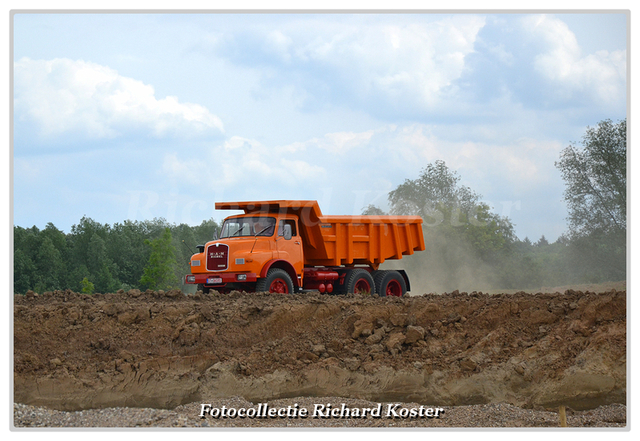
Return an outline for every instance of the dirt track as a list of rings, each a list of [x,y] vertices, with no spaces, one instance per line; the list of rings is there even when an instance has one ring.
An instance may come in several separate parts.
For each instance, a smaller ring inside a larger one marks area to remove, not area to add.
[[[506,403],[523,408],[552,409],[562,404],[578,411],[612,403],[626,404],[626,292],[588,293],[568,291],[562,294],[507,294],[457,293],[399,298],[380,298],[312,294],[284,295],[265,294],[185,295],[178,291],[141,293],[136,290],[126,293],[86,295],[63,291],[14,297],[14,402],[65,410],[113,407],[148,407],[170,409],[183,404],[239,396],[253,403],[292,397],[344,397],[381,402],[410,402],[441,406]]]

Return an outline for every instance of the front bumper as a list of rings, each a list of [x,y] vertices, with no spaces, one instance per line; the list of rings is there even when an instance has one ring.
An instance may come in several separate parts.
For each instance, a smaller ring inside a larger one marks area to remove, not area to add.
[[[223,287],[227,284],[232,283],[248,283],[257,281],[257,275],[254,273],[238,273],[234,272],[228,273],[223,273],[189,274],[185,276],[185,284],[194,284],[203,285],[207,287]]]

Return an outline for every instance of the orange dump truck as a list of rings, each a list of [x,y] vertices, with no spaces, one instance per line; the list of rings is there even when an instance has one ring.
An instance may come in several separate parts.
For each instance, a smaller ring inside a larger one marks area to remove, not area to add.
[[[317,290],[323,293],[343,293],[366,292],[376,295],[402,296],[411,289],[405,270],[379,270],[380,264],[389,259],[398,259],[425,249],[421,218],[417,216],[324,216],[316,201],[282,201],[232,202],[215,204],[216,209],[241,210],[245,213],[225,218],[218,238],[197,247],[199,251],[190,258],[191,273],[185,279],[186,284],[196,284],[200,290],[263,292],[291,293],[307,290]]]

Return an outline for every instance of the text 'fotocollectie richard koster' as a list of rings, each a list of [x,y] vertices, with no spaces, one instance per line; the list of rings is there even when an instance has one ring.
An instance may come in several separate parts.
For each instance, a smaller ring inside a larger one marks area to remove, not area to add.
[[[349,407],[344,403],[335,406],[330,403],[324,404],[314,404],[312,410],[295,404],[284,407],[272,407],[265,403],[261,403],[254,407],[240,408],[222,406],[218,407],[202,403],[199,416],[203,418],[210,417],[219,419],[224,418],[253,418],[257,419],[264,418],[357,418],[397,418],[401,419],[414,418],[440,418],[444,413],[444,408],[423,406],[415,407],[404,407],[400,404],[384,404],[380,403],[372,407]]]

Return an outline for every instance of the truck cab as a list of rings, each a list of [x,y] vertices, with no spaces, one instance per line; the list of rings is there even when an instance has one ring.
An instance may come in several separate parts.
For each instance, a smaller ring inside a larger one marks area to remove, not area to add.
[[[256,285],[259,279],[265,279],[270,270],[277,269],[286,274],[289,280],[282,274],[265,287],[276,292],[290,293],[301,288],[303,284],[304,254],[296,216],[290,215],[249,214],[226,217],[222,226],[219,238],[199,247],[200,252],[190,257],[191,275],[187,275],[187,283],[197,283],[202,290],[214,289],[225,291],[233,289],[251,291],[260,289]]]

